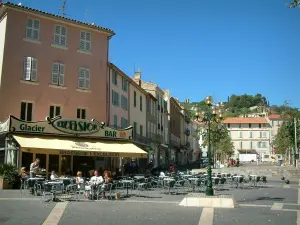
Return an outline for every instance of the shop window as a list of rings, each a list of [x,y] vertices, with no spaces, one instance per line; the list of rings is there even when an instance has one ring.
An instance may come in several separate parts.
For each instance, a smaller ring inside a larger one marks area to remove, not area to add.
[[[53,170],[57,172],[55,173],[58,173],[59,167],[59,155],[49,155],[49,171],[47,172],[51,172]]]
[[[61,158],[61,172],[63,175],[66,171],[71,170],[72,170],[71,165],[71,156],[69,155],[62,155]],[[73,171],[73,175],[76,175],[76,172],[78,171]]]
[[[36,154],[36,158],[40,159],[39,167],[42,169],[45,169],[46,167],[46,154]]]
[[[22,152],[22,167],[25,167],[27,172],[31,171],[30,170],[30,165],[33,161],[33,153],[27,152]]]
[[[20,119],[26,121],[32,121],[33,104],[34,103],[25,102],[21,102],[21,110]]]
[[[61,115],[61,110],[60,106],[55,106],[51,105],[50,108],[49,114],[50,118],[53,118],[57,116]]]
[[[86,119],[86,109],[78,108],[77,111],[77,118],[80,119]]]

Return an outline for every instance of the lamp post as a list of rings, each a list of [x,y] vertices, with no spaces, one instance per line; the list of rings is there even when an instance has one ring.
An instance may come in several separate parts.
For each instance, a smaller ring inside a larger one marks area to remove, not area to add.
[[[223,119],[224,115],[224,103],[214,104],[213,105],[213,100],[212,96],[209,96],[205,98],[205,102],[209,108],[205,111],[200,112],[198,105],[195,109],[196,113],[196,118],[199,122],[203,122],[204,123],[208,126],[208,131],[207,129],[208,135],[208,161],[209,161],[207,169],[207,182],[206,195],[208,196],[212,196],[214,195],[213,191],[212,178],[212,172],[211,163],[212,159],[211,144],[211,126],[212,122],[219,122]]]

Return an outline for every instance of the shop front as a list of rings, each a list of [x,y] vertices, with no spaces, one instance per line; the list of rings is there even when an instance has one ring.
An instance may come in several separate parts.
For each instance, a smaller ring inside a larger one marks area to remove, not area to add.
[[[40,158],[40,166],[46,174],[54,170],[61,174],[68,173],[75,173],[80,170],[86,176],[89,170],[110,168],[112,171],[121,169],[123,159],[134,158],[147,158],[147,153],[135,145],[132,141],[132,127],[127,128],[122,130],[118,130],[105,126],[105,124],[94,120],[90,121],[89,120],[66,118],[57,117],[52,119],[46,117],[46,121],[26,122],[12,116],[5,122],[0,124],[0,129],[1,135],[5,137],[4,149],[5,153],[4,162],[15,164],[18,168],[25,167],[28,171],[30,165],[36,158]]]

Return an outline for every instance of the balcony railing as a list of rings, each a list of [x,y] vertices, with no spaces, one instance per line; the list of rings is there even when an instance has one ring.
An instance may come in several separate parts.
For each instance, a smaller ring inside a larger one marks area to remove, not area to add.
[[[133,136],[133,140],[140,143],[145,144],[149,144],[150,142],[149,138],[142,136],[138,134],[134,134]]]
[[[160,143],[164,143],[163,140],[163,136],[159,134],[152,133],[148,133],[147,138],[151,140],[153,142]]]

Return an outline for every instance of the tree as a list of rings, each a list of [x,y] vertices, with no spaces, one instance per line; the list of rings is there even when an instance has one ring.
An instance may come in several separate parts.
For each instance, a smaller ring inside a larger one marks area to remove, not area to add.
[[[211,150],[212,150],[214,154],[213,153],[214,158],[221,158],[223,161],[225,157],[233,154],[234,150],[234,146],[231,137],[229,136],[229,132],[226,127],[222,126],[220,123],[214,122],[211,125],[210,133],[210,137],[211,143],[210,141],[211,146]],[[207,147],[208,143],[208,138],[206,138],[202,145]],[[206,134],[206,137],[208,137],[208,134]]]
[[[288,150],[292,147],[293,143],[290,136],[290,132],[289,132],[288,128],[285,123],[281,125],[275,138],[274,143],[273,143],[277,154],[286,154]]]
[[[296,7],[300,8],[300,1],[298,0],[294,0],[294,1],[290,3],[289,2],[287,6],[290,8],[296,8]]]

